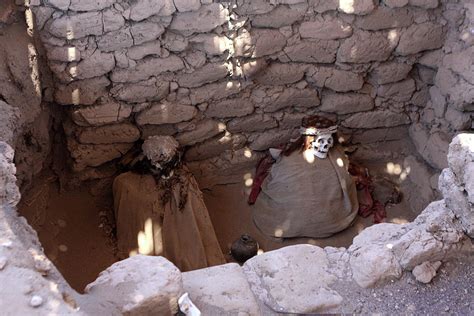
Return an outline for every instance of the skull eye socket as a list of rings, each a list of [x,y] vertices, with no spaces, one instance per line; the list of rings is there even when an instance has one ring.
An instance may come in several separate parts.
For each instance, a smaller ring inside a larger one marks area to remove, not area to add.
[[[332,137],[328,139],[328,142],[330,145],[333,144],[333,138]]]
[[[316,140],[318,141],[317,142],[320,144],[324,142],[324,139],[320,138]]]

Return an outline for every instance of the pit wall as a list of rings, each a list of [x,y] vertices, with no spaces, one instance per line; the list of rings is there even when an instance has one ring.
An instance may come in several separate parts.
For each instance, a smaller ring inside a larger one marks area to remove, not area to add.
[[[42,58],[41,43],[39,42],[33,27],[33,14],[27,7],[16,5],[14,0],[3,0],[0,5],[0,140],[5,141],[15,149],[15,161],[17,172],[18,183],[22,189],[27,188],[31,183],[34,176],[40,172],[47,163],[47,159],[51,149],[51,139],[50,135],[51,123],[51,113],[48,101],[52,101],[52,77],[45,59]]]
[[[114,160],[131,148],[134,142],[152,135],[174,135],[187,150],[186,158],[197,177],[213,175],[206,183],[229,181],[229,176],[255,164],[265,149],[285,142],[297,132],[302,116],[319,113],[339,121],[343,142],[368,145],[380,142],[394,143],[392,152],[404,147],[410,124],[429,126],[426,107],[441,58],[445,52],[441,49],[454,27],[449,4],[435,0],[385,1],[351,1],[281,0],[277,1],[247,0],[214,2],[207,0],[118,1],[38,0],[30,1],[36,18],[36,28],[46,49],[50,68],[56,78],[54,100],[68,110],[70,119],[64,122],[73,169],[83,180],[104,178],[114,174]],[[445,119],[444,114],[437,120],[443,123],[438,134],[446,142],[458,130],[466,128]],[[362,158],[373,158],[376,151],[358,151]],[[430,176],[442,168],[441,164],[433,164],[428,171]]]

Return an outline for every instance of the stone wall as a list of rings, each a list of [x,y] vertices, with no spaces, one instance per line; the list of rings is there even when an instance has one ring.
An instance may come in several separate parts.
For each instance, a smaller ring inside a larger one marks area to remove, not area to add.
[[[449,5],[435,0],[379,1],[255,0],[218,1],[202,0],[121,1],[33,0],[37,28],[47,52],[50,67],[56,78],[55,101],[68,110],[70,119],[65,125],[73,169],[81,174],[81,179],[102,178],[114,171],[110,166],[139,139],[152,135],[174,135],[187,150],[186,157],[196,174],[230,174],[237,169],[255,165],[261,151],[286,141],[294,135],[302,117],[309,114],[320,113],[338,121],[345,141],[367,144],[408,139],[408,126],[415,121],[427,122],[424,108],[432,93],[438,58],[450,26]],[[446,125],[447,135],[466,126]]]

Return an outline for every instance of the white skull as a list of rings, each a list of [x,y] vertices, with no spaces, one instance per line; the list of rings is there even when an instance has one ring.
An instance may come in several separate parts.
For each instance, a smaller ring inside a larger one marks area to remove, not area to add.
[[[331,134],[322,134],[317,136],[316,137],[314,141],[313,141],[311,145],[313,152],[313,154],[317,157],[321,159],[325,159],[326,158],[330,148],[334,147],[334,140]]]

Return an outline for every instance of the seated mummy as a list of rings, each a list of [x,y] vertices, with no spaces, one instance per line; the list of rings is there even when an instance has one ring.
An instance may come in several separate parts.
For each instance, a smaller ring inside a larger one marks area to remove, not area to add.
[[[337,129],[333,122],[321,117],[313,116],[303,120],[303,125],[299,139],[287,145],[284,150],[270,149],[270,156],[261,162],[257,170],[256,181],[249,199],[249,204],[254,204],[252,208],[253,218],[256,225],[263,233],[269,236],[286,238],[293,237],[307,237],[318,238],[330,236],[347,228],[354,220],[358,211],[358,204],[356,187],[348,170],[348,161],[341,147],[335,144],[333,136]]]
[[[163,256],[172,262],[182,271],[187,271],[225,263],[225,259],[220,247],[206,207],[196,181],[191,173],[181,161],[177,142],[174,138],[167,136],[151,136],[142,144],[142,152],[126,163],[131,171],[118,175],[113,183],[114,205],[116,221],[119,254],[124,257],[134,253]]]

